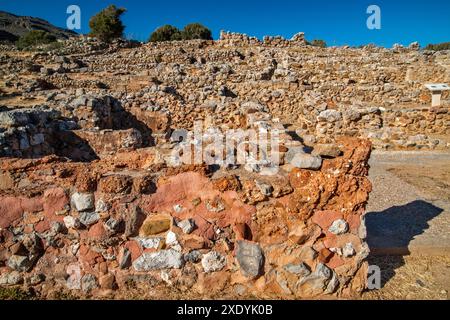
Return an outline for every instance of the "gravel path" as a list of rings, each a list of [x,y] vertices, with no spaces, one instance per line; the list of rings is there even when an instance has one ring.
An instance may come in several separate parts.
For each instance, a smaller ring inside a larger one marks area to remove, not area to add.
[[[370,178],[373,184],[373,190],[371,194],[367,210],[366,221],[368,232],[368,242],[374,253],[380,254],[393,253],[405,254],[411,252],[422,254],[450,254],[450,198],[445,192],[441,191],[442,185],[450,184],[447,175],[450,171],[450,153],[420,152],[382,152],[372,154],[371,163]],[[435,178],[430,177],[429,170],[434,171]]]
[[[380,266],[382,279],[382,289],[365,292],[362,299],[449,299],[450,285],[450,153],[432,152],[374,152],[371,159],[370,178],[373,184],[373,188],[367,210],[366,221],[370,249],[369,264]]]

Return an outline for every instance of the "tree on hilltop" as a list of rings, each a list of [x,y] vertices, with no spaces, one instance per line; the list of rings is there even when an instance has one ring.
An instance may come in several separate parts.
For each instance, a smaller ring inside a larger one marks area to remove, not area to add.
[[[171,25],[164,25],[164,26],[157,28],[151,35],[149,39],[149,42],[154,42],[169,41],[180,40],[182,39],[182,35],[181,31],[177,28]]]
[[[320,39],[315,39],[311,41],[310,45],[318,47],[325,48],[327,47],[327,45],[325,41]]]
[[[208,40],[212,40],[212,35],[211,30],[210,30],[201,24],[199,23],[193,23],[185,26],[183,30],[183,39],[188,40],[199,39]]]
[[[156,29],[149,37],[149,42],[173,41],[176,40],[192,40],[197,39],[208,40],[212,40],[212,35],[211,30],[202,25],[198,23],[193,23],[187,25],[181,30],[171,25],[165,25]]]
[[[117,38],[121,38],[123,36],[123,32],[125,28],[120,18],[121,15],[127,11],[123,8],[118,8],[114,5],[110,5],[92,17],[89,22],[89,26],[91,30],[90,35],[99,39],[99,40],[107,42]]]
[[[450,42],[443,42],[445,43],[433,44],[428,44],[425,48],[425,50],[441,51],[446,50],[450,50]]]

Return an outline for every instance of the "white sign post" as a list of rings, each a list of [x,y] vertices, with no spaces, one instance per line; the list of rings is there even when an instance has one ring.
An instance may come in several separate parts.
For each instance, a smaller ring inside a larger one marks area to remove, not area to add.
[[[432,107],[437,107],[441,106],[441,99],[442,91],[450,90],[450,86],[449,86],[446,84],[426,84],[425,86],[431,91],[432,95]]]

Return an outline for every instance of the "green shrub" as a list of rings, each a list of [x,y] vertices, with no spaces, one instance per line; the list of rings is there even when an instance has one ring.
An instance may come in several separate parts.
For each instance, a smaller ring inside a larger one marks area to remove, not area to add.
[[[164,26],[157,28],[151,35],[149,39],[149,42],[172,41],[175,40],[180,40],[182,39],[182,35],[181,31],[177,28],[171,25],[164,25]]]
[[[6,288],[4,287],[0,287],[0,300],[30,300],[35,298],[34,294],[17,287]]]
[[[53,42],[49,44],[44,46],[41,51],[45,52],[56,51],[62,50],[64,47],[64,43],[62,42]]]
[[[149,42],[171,41],[178,40],[191,40],[195,39],[212,40],[212,34],[210,30],[204,26],[198,23],[193,23],[185,26],[183,30],[181,31],[177,28],[171,25],[165,25],[157,29],[150,35]]]
[[[19,38],[16,43],[17,48],[21,50],[27,49],[32,47],[34,46],[52,43],[52,42],[56,42],[56,37],[47,32],[40,30],[32,30]]]
[[[317,39],[313,39],[315,40],[312,40],[309,44],[313,46],[324,48],[328,47],[327,46],[326,42],[323,40]]]
[[[204,26],[198,23],[193,23],[185,26],[182,33],[183,35],[183,39],[187,40],[198,39],[208,40],[212,40],[212,35],[211,30],[210,30]]]
[[[122,36],[125,28],[120,18],[120,16],[127,10],[123,8],[118,8],[114,5],[110,5],[92,17],[89,22],[89,26],[91,30],[90,35],[97,38],[102,41],[107,42],[117,38],[123,37]]]
[[[444,50],[450,50],[450,42],[444,42],[446,43],[434,44],[428,44],[425,48],[425,50],[441,51]]]

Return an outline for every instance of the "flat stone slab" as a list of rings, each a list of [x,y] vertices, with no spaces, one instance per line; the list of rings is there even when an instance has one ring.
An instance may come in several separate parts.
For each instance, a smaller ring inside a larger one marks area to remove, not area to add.
[[[427,189],[434,186],[426,185],[420,186],[421,180],[427,178],[426,169],[423,173],[419,170],[426,168],[443,171],[442,180],[433,180],[427,183],[434,183],[440,186],[446,186],[448,175],[447,168],[442,166],[442,163],[450,163],[450,153],[440,152],[382,152],[377,151],[373,153],[370,163],[371,167],[369,177],[373,184],[373,188],[368,205],[366,215],[367,239],[372,255],[403,255],[411,253],[433,255],[448,255],[450,251],[450,200],[445,192],[430,194]],[[402,167],[412,171],[411,176],[420,177],[412,185],[394,173],[396,168]]]

